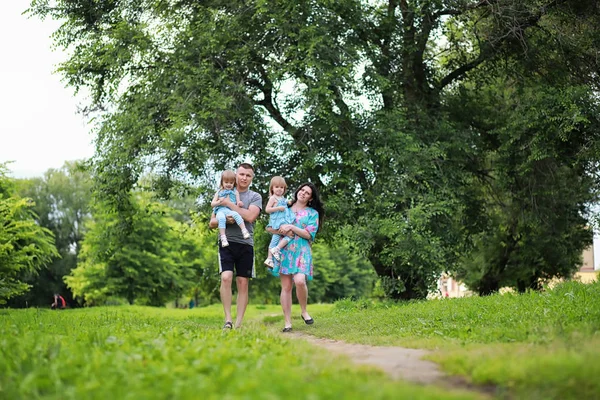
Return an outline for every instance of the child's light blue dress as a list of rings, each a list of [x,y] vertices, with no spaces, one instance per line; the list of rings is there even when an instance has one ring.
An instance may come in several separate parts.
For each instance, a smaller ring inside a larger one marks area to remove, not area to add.
[[[218,198],[224,198],[229,197],[230,201],[235,204],[236,202],[236,189],[221,189],[218,194]],[[213,212],[216,214],[219,210],[225,209],[229,209],[228,207],[219,205],[213,208]]]
[[[280,211],[274,212],[270,214],[269,222],[267,226],[274,229],[279,229],[281,225],[286,224],[291,224],[296,222],[296,218],[292,210],[288,206],[286,198],[282,198],[277,201],[276,207],[282,206],[286,207],[284,211]],[[282,237],[277,234],[273,234],[271,240],[269,244],[269,249],[276,247],[279,243]]]
[[[233,217],[237,225],[241,225],[243,222],[241,215],[225,206],[217,206],[212,209],[217,219],[219,229],[226,229],[226,217],[231,216]],[[237,189],[221,189],[218,194],[218,198],[222,198],[229,197],[230,201],[235,204],[236,202],[236,195]]]
[[[277,201],[276,207],[284,206],[286,210],[274,212],[270,214],[269,222],[267,226],[274,229],[279,229],[282,224],[291,224],[295,222],[295,216],[291,209],[289,208],[287,203],[287,199],[282,198]]]

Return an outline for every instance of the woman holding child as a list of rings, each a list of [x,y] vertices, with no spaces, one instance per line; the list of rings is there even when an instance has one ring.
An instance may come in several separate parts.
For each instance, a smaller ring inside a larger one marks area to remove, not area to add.
[[[281,285],[281,292],[280,299],[285,321],[283,332],[290,332],[292,328],[291,310],[292,304],[292,286],[296,285],[296,295],[301,308],[301,316],[305,323],[309,325],[315,322],[307,311],[307,303],[308,295],[307,280],[312,280],[313,272],[312,243],[324,217],[324,209],[316,187],[313,183],[308,182],[300,185],[294,194],[290,208],[295,217],[295,222],[281,225],[278,230],[267,228],[270,233],[283,235],[289,238],[288,244],[280,250],[279,260],[273,259],[272,275],[280,277]]]

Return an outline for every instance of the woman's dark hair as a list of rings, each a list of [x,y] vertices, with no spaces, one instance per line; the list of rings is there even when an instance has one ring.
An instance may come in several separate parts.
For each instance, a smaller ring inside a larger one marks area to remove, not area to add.
[[[297,202],[297,194],[303,187],[307,186],[311,188],[312,192],[312,198],[307,205],[317,211],[319,216],[319,225],[321,228],[324,220],[325,213],[323,204],[320,199],[319,193],[315,185],[311,182],[307,182],[302,184],[298,187],[294,193],[293,198],[291,202],[290,207]]]

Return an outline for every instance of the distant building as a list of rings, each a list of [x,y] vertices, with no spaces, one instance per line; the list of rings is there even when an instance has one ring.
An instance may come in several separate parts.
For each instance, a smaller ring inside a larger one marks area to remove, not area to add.
[[[581,280],[583,282],[588,283],[594,281],[600,271],[600,236],[597,232],[594,236],[593,244],[587,249],[583,252],[583,264],[579,271],[575,274],[576,278]]]
[[[583,252],[583,264],[577,273],[575,273],[575,279],[579,280],[584,283],[589,283],[595,280],[600,272],[600,235],[595,233],[594,237],[593,244]],[[443,274],[438,281],[437,290],[440,292],[431,297],[464,297],[472,294],[465,285],[449,276]]]

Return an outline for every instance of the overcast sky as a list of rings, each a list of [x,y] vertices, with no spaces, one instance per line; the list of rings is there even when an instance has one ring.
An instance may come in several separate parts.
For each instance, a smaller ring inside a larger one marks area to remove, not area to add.
[[[29,0],[5,0],[0,3],[0,51],[2,55],[0,63],[0,163],[12,160],[14,163],[8,165],[12,176],[21,178],[26,177],[41,176],[48,168],[59,168],[67,161],[87,158],[93,155],[92,136],[83,116],[77,113],[77,105],[83,100],[74,98],[73,89],[65,87],[58,74],[52,74],[57,64],[65,59],[65,55],[59,51],[52,51],[51,33],[59,26],[55,21],[29,18],[20,14],[29,6]]]

